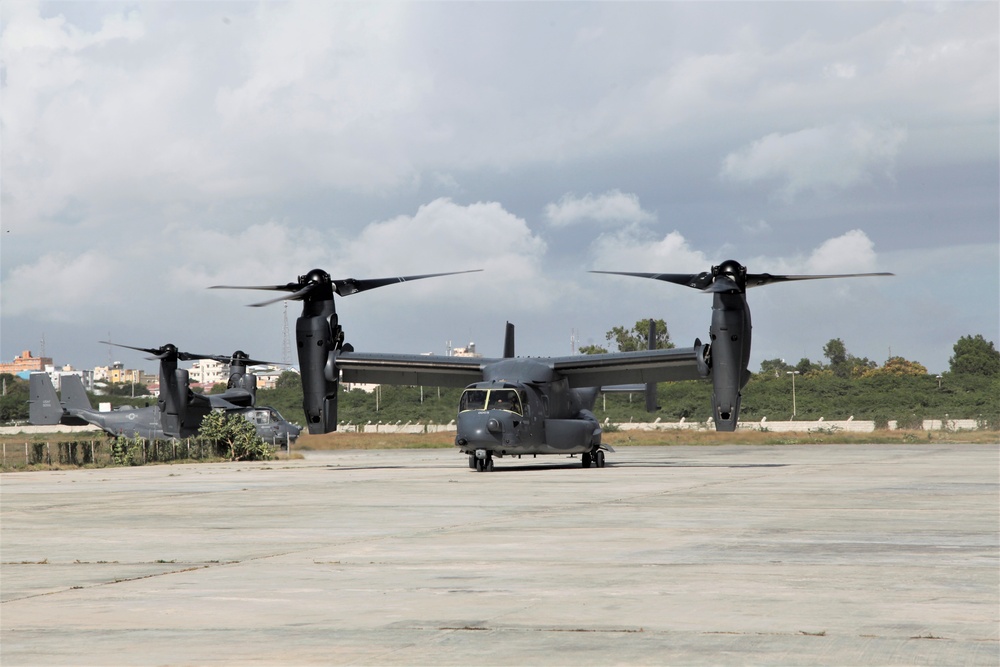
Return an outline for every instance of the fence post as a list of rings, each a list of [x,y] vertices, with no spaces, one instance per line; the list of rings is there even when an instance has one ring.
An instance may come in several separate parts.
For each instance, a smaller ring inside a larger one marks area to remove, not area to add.
[[[26,467],[30,466],[29,450],[29,446],[27,440],[25,443],[25,465]]]
[[[51,466],[52,464],[50,443],[46,441],[46,453],[47,465]]]

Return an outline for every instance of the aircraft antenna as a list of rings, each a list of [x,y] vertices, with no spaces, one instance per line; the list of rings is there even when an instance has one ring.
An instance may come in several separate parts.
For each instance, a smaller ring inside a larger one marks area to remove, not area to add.
[[[283,325],[282,363],[288,366],[291,362],[291,355],[289,335],[288,316],[288,302],[284,300]]]

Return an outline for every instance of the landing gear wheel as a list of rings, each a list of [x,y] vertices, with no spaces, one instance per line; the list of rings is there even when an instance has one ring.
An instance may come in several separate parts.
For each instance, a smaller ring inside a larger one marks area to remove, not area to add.
[[[594,454],[595,464],[596,462],[596,467],[601,468],[605,467],[605,454],[603,450],[597,450]]]
[[[485,463],[485,471],[488,472],[492,472],[494,469],[494,463],[492,458],[488,458]]]
[[[591,466],[592,460],[591,454],[588,452],[586,452],[581,455],[582,468],[586,469]]]
[[[476,458],[475,463],[475,467],[478,472],[483,472],[485,469],[485,460]]]
[[[470,454],[468,458],[469,458],[468,464],[470,469],[476,469],[476,458],[474,454]]]

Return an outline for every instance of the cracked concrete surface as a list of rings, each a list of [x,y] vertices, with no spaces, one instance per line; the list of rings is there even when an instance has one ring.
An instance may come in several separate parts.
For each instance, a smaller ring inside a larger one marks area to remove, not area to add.
[[[448,450],[323,452],[288,462],[217,464],[3,474],[0,482],[0,660],[3,665],[109,665],[302,664],[381,665],[937,664],[1000,665],[1000,458],[997,445],[902,445],[663,447],[621,448],[603,469],[581,469],[578,458],[499,459],[494,473],[469,471],[465,457]]]

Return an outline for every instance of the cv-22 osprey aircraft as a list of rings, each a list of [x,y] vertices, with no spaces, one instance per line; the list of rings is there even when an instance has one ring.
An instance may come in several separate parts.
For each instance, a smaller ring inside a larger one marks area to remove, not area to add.
[[[204,417],[213,409],[231,410],[236,408],[253,407],[256,399],[256,376],[247,372],[247,366],[272,362],[250,359],[244,352],[237,350],[232,356],[199,354],[180,351],[175,345],[169,343],[157,348],[145,348],[100,341],[102,343],[148,353],[151,359],[159,359],[159,372],[160,388],[157,404],[160,414],[160,425],[166,437],[188,437],[197,433]],[[202,360],[207,359],[230,364],[230,375],[226,391],[221,394],[207,395],[194,392],[190,389],[189,370],[178,367],[178,361]]]
[[[29,423],[37,425],[63,424],[68,425],[95,425],[110,436],[138,437],[150,440],[161,440],[168,439],[161,426],[161,413],[158,406],[139,407],[125,406],[106,412],[98,411],[92,407],[80,377],[76,375],[64,375],[61,379],[61,398],[57,393],[48,373],[40,372],[29,375],[30,402],[29,407]],[[266,442],[286,446],[297,438],[301,430],[297,425],[287,422],[273,407],[233,407],[225,410],[228,414],[239,414],[254,424],[258,435]]]
[[[696,339],[692,347],[560,357],[517,358],[514,354],[513,328],[508,324],[503,358],[430,357],[423,355],[357,352],[345,340],[334,305],[334,295],[343,296],[398,282],[451,274],[439,274],[370,280],[332,280],[327,272],[317,269],[286,285],[252,287],[219,285],[212,288],[276,290],[292,294],[250,305],[261,306],[287,299],[303,301],[303,311],[296,324],[296,338],[304,392],[303,403],[310,434],[336,431],[339,381],[409,385],[465,387],[458,408],[456,446],[469,457],[469,466],[479,471],[492,471],[494,457],[530,454],[580,454],[583,467],[604,467],[606,446],[601,441],[602,430],[592,410],[596,397],[603,387],[636,383],[704,379],[713,381],[713,414],[718,431],[736,430],[742,391],[749,378],[750,315],[745,296],[745,288],[778,282],[808,279],[892,274],[850,274],[815,276],[775,276],[768,274],[748,274],[745,267],[731,259],[700,274],[623,274],[664,280],[693,287],[714,295],[709,344]]]

